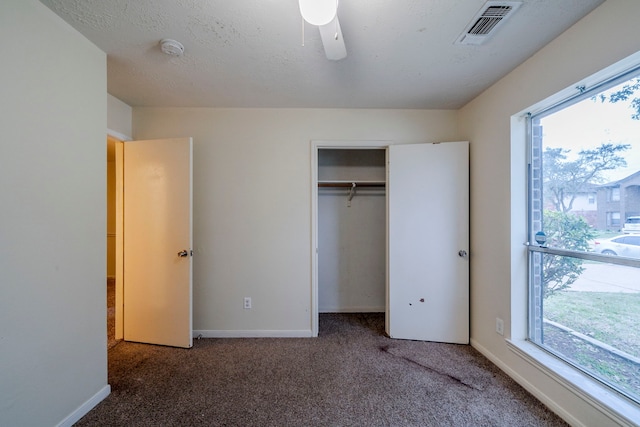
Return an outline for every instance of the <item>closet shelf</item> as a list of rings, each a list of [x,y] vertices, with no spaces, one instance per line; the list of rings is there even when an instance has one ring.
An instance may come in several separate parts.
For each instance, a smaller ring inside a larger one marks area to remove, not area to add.
[[[386,181],[373,181],[369,180],[365,181],[359,181],[337,180],[318,180],[318,187],[380,187],[386,187]]]

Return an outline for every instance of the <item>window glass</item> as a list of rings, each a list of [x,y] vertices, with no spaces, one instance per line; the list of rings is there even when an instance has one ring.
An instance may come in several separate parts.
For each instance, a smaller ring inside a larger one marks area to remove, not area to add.
[[[531,116],[531,151],[529,187],[529,219],[530,241],[543,242],[541,247],[530,246],[529,315],[529,339],[621,393],[640,402],[640,307],[640,235],[623,228],[623,218],[640,213],[640,78],[639,73],[615,85],[589,93],[542,113]],[[535,239],[543,232],[545,239]]]
[[[607,212],[606,217],[607,218],[606,223],[607,227],[615,227],[613,228],[620,226],[620,212]]]
[[[610,191],[610,200],[613,201],[619,201],[620,199],[620,188],[618,187],[612,187]]]
[[[615,227],[620,225],[620,212],[612,212],[611,215],[611,225]]]
[[[638,308],[640,308],[640,294],[637,290],[640,279],[640,269],[636,268],[597,262],[586,262],[581,264],[582,271],[566,289],[551,294],[544,298],[542,308],[544,312],[537,342],[550,351],[623,393],[632,396],[636,400],[640,400],[640,346],[638,340]],[[543,254],[543,265],[561,265],[571,258]]]

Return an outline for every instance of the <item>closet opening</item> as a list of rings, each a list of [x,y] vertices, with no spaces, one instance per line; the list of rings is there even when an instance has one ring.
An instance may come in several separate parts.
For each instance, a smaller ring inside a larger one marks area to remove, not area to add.
[[[387,213],[386,190],[386,145],[377,147],[315,147],[317,179],[315,184],[316,220],[317,311],[314,335],[318,333],[320,321],[328,313],[366,313],[374,319],[386,313],[387,262],[386,257]]]

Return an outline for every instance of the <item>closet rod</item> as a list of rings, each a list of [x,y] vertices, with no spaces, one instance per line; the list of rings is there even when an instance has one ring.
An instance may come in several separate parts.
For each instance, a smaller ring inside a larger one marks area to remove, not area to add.
[[[385,187],[387,183],[383,182],[349,181],[343,181],[345,182],[339,181],[341,182],[319,182],[317,187],[351,187],[355,184],[356,187]]]

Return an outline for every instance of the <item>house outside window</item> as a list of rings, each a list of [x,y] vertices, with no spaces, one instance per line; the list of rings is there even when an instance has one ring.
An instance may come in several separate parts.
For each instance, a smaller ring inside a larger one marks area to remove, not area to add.
[[[635,210],[640,204],[640,192],[636,179],[640,177],[640,68],[633,72],[590,91],[581,89],[575,97],[529,116],[529,205],[528,219],[529,241],[534,242],[544,232],[545,242],[529,245],[529,274],[528,339],[532,342],[619,393],[640,404],[640,334],[636,332],[640,317],[640,248],[634,239],[621,238],[622,219],[627,217],[625,206]],[[636,97],[625,101],[633,107],[632,100],[638,98],[638,115],[633,116],[633,111],[613,108],[624,91]],[[597,221],[589,221],[577,206],[581,197],[589,204],[596,204]],[[617,141],[612,140],[610,135],[621,135]],[[590,133],[584,132],[586,122],[589,126]],[[597,197],[590,189],[597,189]]]
[[[602,229],[623,226],[626,218],[640,215],[640,166],[633,168],[627,167],[626,170],[632,169],[620,179],[618,179],[595,186],[596,192],[596,229]],[[619,212],[620,224],[616,223],[609,213]],[[638,121],[638,131],[640,136],[640,121]],[[618,196],[618,200],[610,200],[616,196]]]

